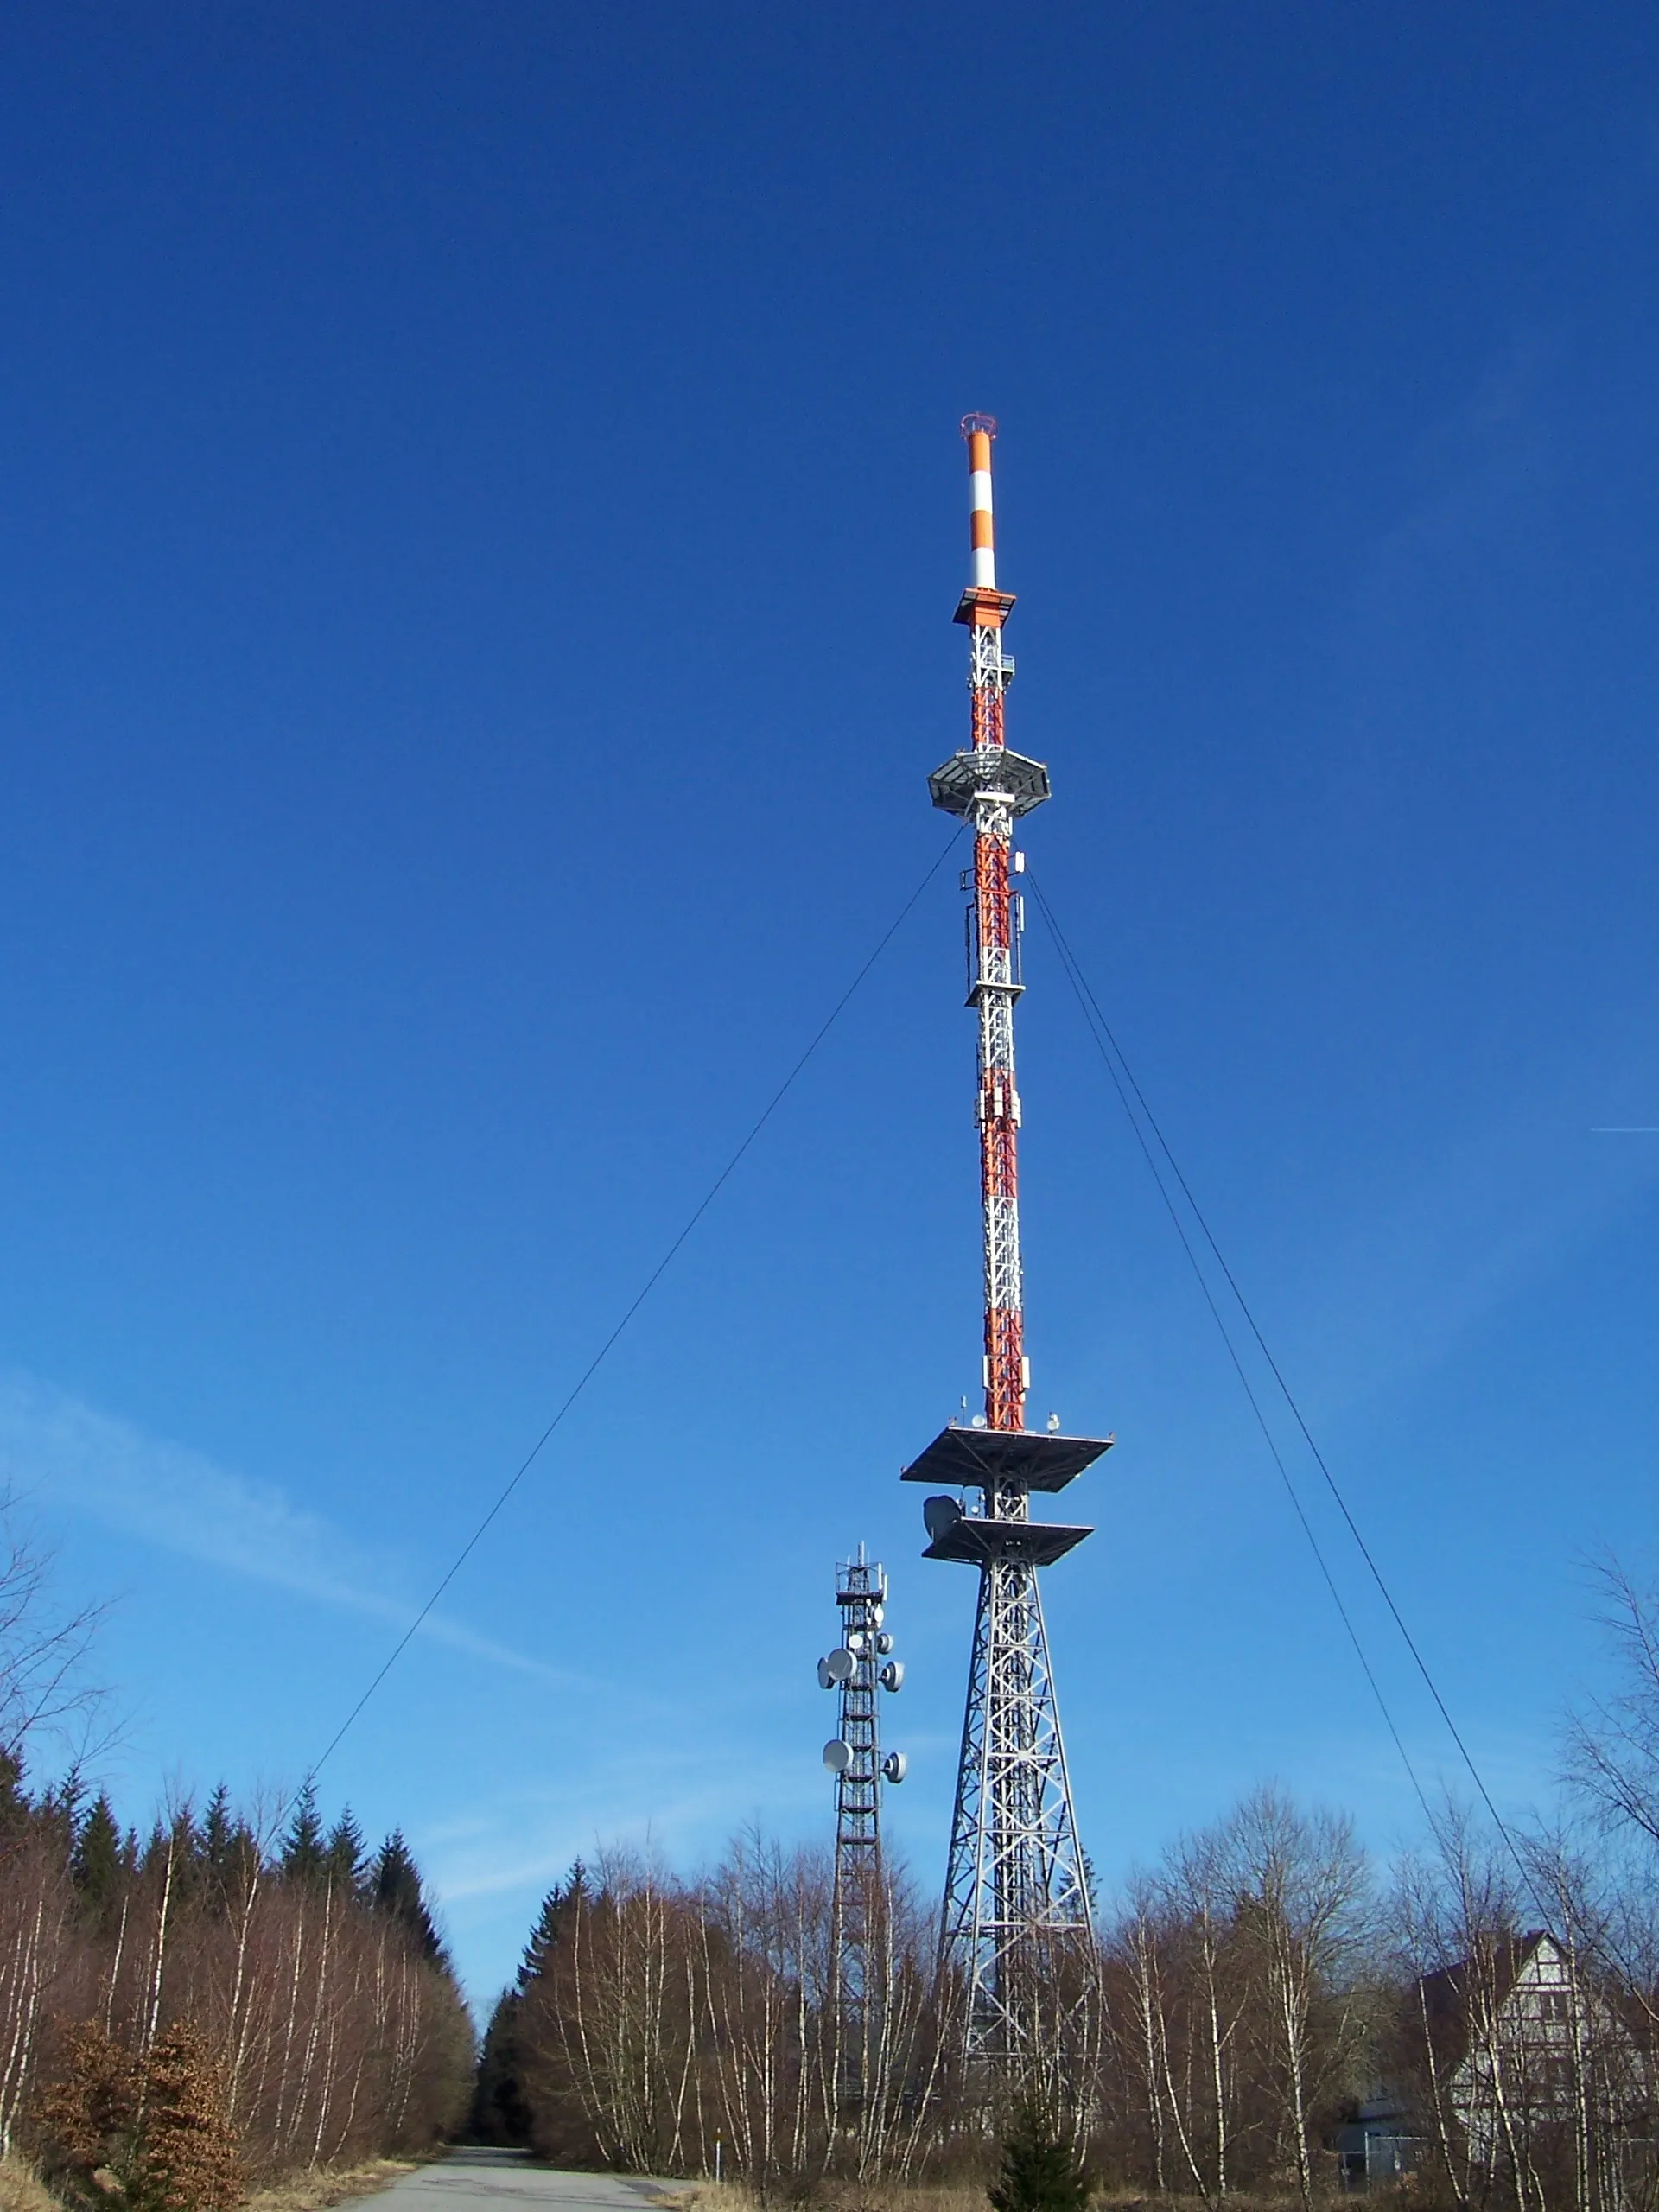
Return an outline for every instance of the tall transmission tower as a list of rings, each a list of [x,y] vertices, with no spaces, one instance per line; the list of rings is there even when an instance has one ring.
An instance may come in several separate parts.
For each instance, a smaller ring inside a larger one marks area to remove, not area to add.
[[[1089,1528],[1032,1520],[1030,1493],[1057,1492],[1108,1450],[1110,1442],[1025,1427],[1028,1382],[1018,1205],[1014,1007],[1020,993],[1021,855],[1014,846],[1014,823],[1051,796],[1046,767],[1007,748],[1003,711],[1014,664],[1003,650],[1003,628],[1014,599],[996,588],[991,479],[992,417],[970,414],[962,423],[969,464],[972,576],[954,617],[969,631],[970,741],[929,778],[932,804],[969,823],[975,833],[969,924],[969,995],[978,1029],[976,1116],[980,1137],[984,1281],[983,1414],[945,1428],[902,1475],[943,1489],[925,1502],[929,1558],[976,1566],[979,1586],[940,1934],[941,1982],[959,1991],[967,2075],[988,2086],[1049,2075],[1067,2031],[1067,2015],[1086,1997],[1090,1942],[1089,1900],[1054,1689],[1037,1574],[1092,1533]]]
[[[901,1751],[881,1756],[878,1691],[898,1692],[904,1679],[903,1662],[892,1656],[894,1638],[883,1625],[887,1590],[883,1567],[868,1560],[861,1542],[855,1558],[837,1567],[836,1600],[841,1624],[840,1643],[817,1664],[820,1687],[839,1690],[839,1732],[824,1746],[823,1761],[836,1782],[836,1825],[831,1935],[831,2007],[836,2040],[832,2068],[839,2110],[855,2121],[877,2073],[885,2024],[882,2015],[886,1980],[881,1969],[887,1901],[881,1853],[880,1793],[882,1782],[902,1783],[908,1762]]]

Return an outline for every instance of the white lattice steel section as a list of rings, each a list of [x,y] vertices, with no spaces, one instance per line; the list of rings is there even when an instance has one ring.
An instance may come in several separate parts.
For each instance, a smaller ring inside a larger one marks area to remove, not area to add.
[[[1089,1936],[1090,1913],[1035,1567],[1011,1560],[982,1567],[941,1934],[941,1966],[961,1979],[965,2056],[998,2074],[1023,2079],[1042,2072],[1052,2059],[1049,2041],[1064,1968],[1058,1955]],[[1087,1993],[1086,1959],[1071,1961],[1078,1999]]]

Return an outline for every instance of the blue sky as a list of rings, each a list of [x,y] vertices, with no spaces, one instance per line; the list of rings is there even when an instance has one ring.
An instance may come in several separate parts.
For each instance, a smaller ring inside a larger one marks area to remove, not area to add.
[[[1069,7],[80,6],[16,8],[0,28],[0,1449],[73,1599],[117,1598],[99,1658],[130,1719],[111,1777],[134,1819],[168,1785],[289,1785],[302,1775],[944,839],[924,778],[963,739],[963,409],[996,412],[1001,579],[1019,594],[1010,734],[1054,773],[1027,848],[1504,1808],[1548,1801],[1559,1713],[1599,1667],[1582,1562],[1603,1545],[1651,1567],[1659,1139],[1591,1131],[1659,1121],[1656,901],[1659,22],[1643,7]],[[972,1601],[966,1575],[920,1563],[917,1495],[893,1479],[977,1376],[976,1198],[958,893],[947,864],[596,1382],[324,1772],[324,1802],[410,1834],[476,1996],[509,1972],[543,1888],[599,1837],[645,1837],[689,1865],[743,1821],[822,1836],[833,1562],[861,1537],[887,1561],[908,1681],[887,1721],[913,1761],[892,1820],[923,1882],[939,1879]],[[1020,1013],[1033,1408],[1120,1442],[1074,1497],[1100,1533],[1049,1580],[1050,1620],[1085,1840],[1105,1883],[1263,1777],[1355,1810],[1379,1852],[1412,1830],[1408,1787],[1040,930]],[[1311,1487],[1306,1493],[1416,1759],[1456,1778],[1433,1715]]]

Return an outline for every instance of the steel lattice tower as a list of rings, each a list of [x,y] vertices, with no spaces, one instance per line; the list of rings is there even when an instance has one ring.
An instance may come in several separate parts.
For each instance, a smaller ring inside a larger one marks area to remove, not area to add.
[[[862,1542],[855,1558],[837,1567],[836,1599],[842,1631],[838,1647],[817,1664],[820,1686],[839,1690],[838,1735],[824,1745],[824,1763],[836,1782],[836,1827],[831,1927],[831,2004],[836,2044],[833,2065],[838,2112],[855,2119],[874,2079],[883,2038],[886,1980],[881,1965],[887,1906],[880,1839],[880,1787],[903,1782],[908,1763],[901,1751],[881,1758],[878,1693],[896,1693],[904,1681],[903,1662],[891,1656],[894,1638],[883,1626],[887,1586],[882,1566],[868,1560]]]
[[[1029,1493],[1058,1491],[1107,1450],[1109,1441],[1027,1431],[1023,1420],[1028,1384],[1017,1192],[1017,1133],[1021,1121],[1014,1052],[1014,1007],[1021,990],[1020,872],[1013,825],[1051,795],[1046,767],[1007,748],[1003,702],[1014,669],[1001,640],[1013,596],[996,589],[991,497],[992,418],[971,414],[961,424],[969,453],[973,578],[954,616],[969,630],[970,743],[929,778],[933,804],[968,822],[975,834],[969,929],[969,1003],[976,1014],[984,1285],[984,1415],[946,1428],[903,1475],[957,1492],[927,1499],[928,1557],[977,1566],[979,1589],[940,1935],[941,1981],[961,1994],[963,2055],[971,2077],[1009,2082],[1048,2074],[1090,1976],[1090,1906],[1049,1659],[1037,1573],[1092,1533],[1088,1528],[1033,1521]],[[963,1510],[963,1494],[978,1493],[977,1510]]]

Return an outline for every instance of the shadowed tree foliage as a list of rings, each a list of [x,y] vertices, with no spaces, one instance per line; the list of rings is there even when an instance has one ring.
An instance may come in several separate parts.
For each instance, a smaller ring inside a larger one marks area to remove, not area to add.
[[[525,2085],[525,2062],[519,2036],[524,1995],[548,1970],[564,1929],[581,1910],[587,1871],[579,1859],[563,1885],[556,1885],[546,1895],[516,1973],[514,1986],[503,1992],[493,2010],[481,2049],[477,2081],[468,2131],[478,2143],[528,2146],[535,2139],[535,2117]]]
[[[506,1990],[497,1999],[483,2040],[468,2126],[469,2138],[478,2143],[517,2147],[528,2146],[533,2139],[533,2115],[524,2092],[517,2035],[522,1999],[517,1990]]]

